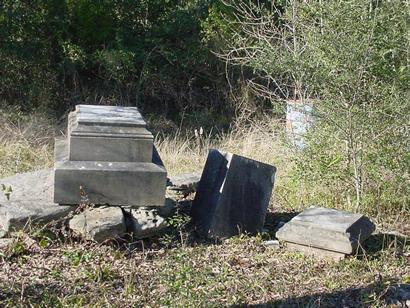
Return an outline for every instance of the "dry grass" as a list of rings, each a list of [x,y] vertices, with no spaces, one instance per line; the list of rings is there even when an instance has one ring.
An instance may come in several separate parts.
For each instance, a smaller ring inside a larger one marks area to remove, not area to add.
[[[375,236],[368,243],[367,254],[350,258],[342,262],[320,261],[305,257],[301,254],[288,252],[284,249],[275,250],[262,246],[263,239],[273,236],[268,234],[255,237],[239,236],[220,244],[186,241],[189,237],[189,229],[170,229],[167,237],[123,245],[98,245],[41,231],[32,230],[16,235],[17,241],[7,250],[0,253],[0,306],[69,307],[89,306],[102,307],[131,307],[135,306],[156,307],[197,307],[246,306],[253,305],[286,307],[291,306],[325,307],[344,306],[350,307],[367,306],[384,306],[391,286],[400,283],[410,283],[410,249],[408,241],[400,236]],[[286,194],[291,181],[288,175],[292,167],[289,159],[293,154],[284,145],[276,122],[261,120],[248,125],[234,125],[231,132],[217,135],[207,131],[197,138],[193,131],[182,133],[180,129],[175,135],[156,137],[157,147],[171,175],[201,169],[206,158],[207,150],[211,147],[229,151],[275,165],[278,169],[275,191],[271,206],[278,212],[285,212],[292,208],[299,208],[299,202]],[[2,116],[0,135],[0,174],[4,175],[51,166],[53,128],[39,118],[33,117],[15,120]],[[182,244],[178,235],[183,232],[186,245]],[[404,226],[400,231],[409,234],[409,228]],[[390,223],[383,227],[392,230]]]
[[[23,250],[3,262],[0,273],[0,304],[10,307],[18,305],[26,306],[71,307],[85,306],[102,307],[215,307],[244,305],[283,306],[336,307],[383,306],[392,286],[409,281],[409,257],[395,256],[392,248],[370,255],[351,258],[338,263],[331,261],[320,261],[305,257],[301,254],[266,248],[262,245],[262,237],[234,237],[220,245],[208,244],[197,244],[190,247],[180,245],[173,248],[165,248],[158,242],[140,244],[125,249],[72,242],[45,244],[40,238],[28,245],[22,238]]]
[[[45,118],[39,115],[33,115],[29,116],[17,113],[10,117],[11,113],[8,114],[2,113],[0,109],[0,178],[14,174],[52,166],[52,159],[53,155],[52,150],[53,132],[53,128]]]

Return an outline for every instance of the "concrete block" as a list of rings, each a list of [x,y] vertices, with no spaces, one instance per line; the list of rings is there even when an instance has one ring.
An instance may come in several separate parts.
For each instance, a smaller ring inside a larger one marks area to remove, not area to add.
[[[223,153],[217,150],[211,148],[206,162],[192,207],[191,214],[197,231],[201,234],[211,237],[224,238],[236,235],[242,232],[254,233],[261,232],[264,222],[267,209],[273,188],[276,169],[274,166],[268,165],[251,159],[228,153]]]
[[[320,208],[309,208],[307,209],[280,228],[276,234],[277,238],[284,241],[311,247],[324,249],[345,254],[350,254],[355,253],[359,244],[368,238],[375,229],[374,224],[366,217],[360,214],[356,214],[352,213],[319,207]]]
[[[152,163],[134,162],[109,162],[87,161],[72,161],[68,160],[66,141],[62,140],[56,140],[55,158],[59,160],[55,162],[54,199],[54,203],[65,204],[79,204],[82,200],[80,186],[85,193],[89,203],[98,204],[140,206],[159,206],[164,205],[165,199],[166,171],[164,167]]]

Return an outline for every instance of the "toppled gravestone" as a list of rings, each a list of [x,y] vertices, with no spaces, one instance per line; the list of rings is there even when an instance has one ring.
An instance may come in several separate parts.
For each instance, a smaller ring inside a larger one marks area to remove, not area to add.
[[[323,258],[331,258],[337,260],[343,259],[346,255],[355,253],[360,244],[368,238],[375,229],[374,224],[364,215],[320,207],[313,207],[307,209],[295,217],[278,230],[276,237],[280,240],[284,241],[289,249],[297,251],[301,251],[307,254]]]
[[[68,213],[76,208],[72,206],[61,206],[53,202],[53,197],[54,173],[52,169],[47,169],[38,171],[19,174],[6,178],[0,180],[1,183],[12,187],[12,192],[8,197],[0,193],[0,232],[4,237],[7,232],[18,231],[29,227],[29,223],[45,223],[65,217]]]
[[[242,232],[254,233],[261,232],[273,187],[276,167],[237,155],[229,153],[223,153],[214,149],[210,149],[206,163],[198,186],[196,195],[192,205],[191,216],[197,232],[203,236],[219,238],[225,238],[236,235]]]

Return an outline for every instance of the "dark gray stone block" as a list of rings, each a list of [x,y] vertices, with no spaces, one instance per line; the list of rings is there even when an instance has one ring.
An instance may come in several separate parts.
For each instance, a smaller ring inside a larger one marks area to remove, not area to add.
[[[356,252],[358,245],[369,237],[375,229],[374,224],[366,217],[360,214],[356,214],[337,210],[318,207],[320,208],[309,208],[299,214],[277,231],[276,236],[280,240],[310,247],[323,249],[344,254],[351,254]]]
[[[228,153],[223,153],[214,149],[210,149],[208,156],[197,190],[196,196],[193,202],[191,213],[197,231],[201,234],[211,237],[224,238],[236,235],[242,232],[254,233],[261,232],[264,222],[267,209],[273,188],[276,169],[274,166],[269,165],[236,155]]]
[[[75,209],[75,207],[69,206],[61,206],[53,202],[53,180],[54,174],[52,169],[38,171],[21,174],[6,178],[0,180],[0,183],[12,186],[13,191],[9,200],[2,194],[0,194],[0,230],[11,231],[18,231],[23,229],[29,222],[38,223],[48,223],[54,220],[62,218]]]
[[[55,148],[56,153],[54,158],[59,160],[55,162],[55,175],[54,202],[61,204],[79,204],[82,200],[80,186],[85,193],[89,203],[98,204],[140,206],[159,206],[164,205],[165,199],[166,175],[166,171],[164,167],[152,163],[134,162],[115,162],[81,161],[72,161],[68,160],[66,141],[56,139]]]
[[[95,204],[124,205],[141,206],[159,206],[164,204],[165,198],[166,173],[164,169],[152,163],[98,162],[83,162],[64,161],[56,164],[55,168],[55,183],[54,202],[61,204],[77,204],[81,203],[80,186],[86,195],[88,202]]]

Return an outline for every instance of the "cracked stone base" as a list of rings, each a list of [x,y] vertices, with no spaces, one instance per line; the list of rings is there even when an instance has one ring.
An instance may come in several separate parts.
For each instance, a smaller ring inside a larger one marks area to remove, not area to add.
[[[85,198],[89,203],[100,204],[137,206],[160,206],[164,204],[165,200],[166,172],[165,168],[154,163],[132,162],[110,162],[88,161],[69,161],[66,141],[60,140],[56,140],[54,202],[61,204],[78,204]]]

